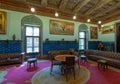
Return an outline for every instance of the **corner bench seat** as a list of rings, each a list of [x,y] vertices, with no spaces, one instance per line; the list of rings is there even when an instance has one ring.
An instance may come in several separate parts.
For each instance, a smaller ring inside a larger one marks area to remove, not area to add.
[[[18,53],[3,53],[5,54],[0,54],[0,65],[14,64],[18,63],[22,63],[23,57],[22,59],[22,54]]]
[[[106,51],[92,50],[86,50],[85,53],[88,58],[89,59],[97,61],[97,60],[102,59],[107,61],[108,63],[108,65],[110,65],[114,67],[120,68],[120,53],[110,52]]]

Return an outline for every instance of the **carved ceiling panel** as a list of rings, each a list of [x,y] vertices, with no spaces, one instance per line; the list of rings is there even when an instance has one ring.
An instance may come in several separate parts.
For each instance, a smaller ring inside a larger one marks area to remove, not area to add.
[[[119,19],[120,19],[120,11],[119,13],[120,7],[120,0],[0,0],[0,4],[1,4],[0,8],[5,9],[17,11],[23,12],[27,12],[30,13],[30,9],[28,8],[33,7],[37,8],[36,9],[36,13],[35,14],[47,16],[51,17],[55,17],[54,14],[57,11],[59,13],[59,17],[56,18],[59,18],[65,19],[72,20],[73,15],[77,15],[77,17],[76,21],[85,22],[89,18],[91,19],[91,23],[97,24],[97,21],[101,20],[104,23],[112,21]]]

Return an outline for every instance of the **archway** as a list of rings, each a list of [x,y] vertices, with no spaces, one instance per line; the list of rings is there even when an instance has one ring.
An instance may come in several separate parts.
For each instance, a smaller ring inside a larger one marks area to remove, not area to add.
[[[35,52],[39,52],[41,56],[43,54],[42,51],[42,21],[37,17],[33,15],[29,15],[24,17],[23,17],[21,21],[22,31],[22,42],[23,40],[22,44],[23,44],[22,48],[24,52],[32,52],[30,51]],[[32,35],[29,35],[28,31],[29,32],[28,30],[27,32],[27,28],[29,30],[31,29],[32,31]],[[28,42],[30,46],[32,45],[32,47],[28,47],[30,48],[26,47],[28,46]],[[38,33],[36,30],[40,31]],[[36,33],[38,34],[35,34],[35,32],[36,31]],[[30,42],[27,41],[29,40]],[[34,36],[33,34],[34,32]],[[31,48],[31,51],[30,49]]]
[[[88,26],[85,24],[81,24],[79,27],[79,28],[78,32],[79,30],[78,34],[79,38],[78,36],[79,42],[79,50],[83,50],[88,49]]]

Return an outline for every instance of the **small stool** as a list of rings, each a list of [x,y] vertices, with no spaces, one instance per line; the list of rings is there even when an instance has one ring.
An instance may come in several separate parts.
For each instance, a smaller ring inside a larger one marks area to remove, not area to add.
[[[34,69],[36,66],[37,68],[37,58],[29,58],[27,61],[27,68],[32,68],[32,62],[33,64]]]
[[[82,62],[84,63],[87,62],[87,57],[85,55],[81,55],[80,57]]]
[[[97,61],[99,70],[100,68],[105,70],[106,69],[108,68],[108,65],[106,60],[99,60]]]

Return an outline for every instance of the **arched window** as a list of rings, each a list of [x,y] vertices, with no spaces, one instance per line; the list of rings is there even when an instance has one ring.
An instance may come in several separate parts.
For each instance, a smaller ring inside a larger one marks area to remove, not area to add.
[[[42,45],[42,38],[41,40],[42,32],[41,34],[42,28],[41,30],[42,25],[41,20],[35,16],[31,15],[29,16],[25,16],[22,20],[22,33],[23,47],[23,51],[27,53],[34,52],[39,52],[40,53],[42,49],[41,47]]]
[[[86,48],[86,32],[84,31],[80,31],[79,34],[79,50],[85,50]]]
[[[78,33],[79,37],[79,50],[83,50],[88,49],[88,28],[85,24],[81,24],[79,27],[79,35]]]

